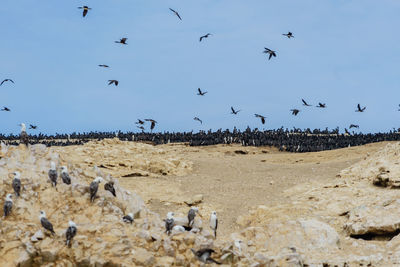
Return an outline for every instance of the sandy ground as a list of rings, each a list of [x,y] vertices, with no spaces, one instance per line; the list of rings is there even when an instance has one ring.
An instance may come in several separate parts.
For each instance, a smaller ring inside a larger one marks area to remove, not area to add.
[[[226,146],[222,145],[206,147],[191,147],[183,145],[164,145],[160,147],[173,152],[184,158],[193,162],[193,171],[187,175],[181,176],[140,177],[119,178],[121,185],[128,189],[136,192],[143,198],[150,209],[164,216],[169,211],[185,214],[189,207],[183,202],[190,199],[197,194],[202,194],[204,198],[203,202],[199,205],[202,219],[208,220],[210,211],[216,210],[219,218],[219,231],[220,237],[225,238],[231,233],[239,229],[236,220],[239,215],[246,215],[250,209],[259,205],[271,206],[288,201],[282,193],[293,186],[310,183],[325,183],[335,178],[338,173],[363,158],[368,153],[373,153],[385,146],[388,142],[383,142],[358,147],[354,147],[329,151],[299,154],[280,152],[273,148],[265,148],[244,147],[237,145]]]

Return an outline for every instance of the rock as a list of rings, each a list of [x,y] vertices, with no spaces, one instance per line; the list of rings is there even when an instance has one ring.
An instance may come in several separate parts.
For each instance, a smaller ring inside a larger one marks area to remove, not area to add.
[[[158,258],[157,263],[155,265],[156,267],[173,266],[174,262],[175,261],[173,257],[163,256],[165,257]]]
[[[203,196],[202,194],[198,194],[193,196],[184,202],[188,205],[191,206],[200,204],[203,200]]]
[[[142,248],[136,248],[135,251],[133,259],[134,263],[140,266],[152,266],[155,262],[155,258],[153,254]]]
[[[21,251],[19,254],[19,256],[15,263],[16,263],[17,266],[22,267],[28,267],[32,266],[33,261],[31,256],[25,251]]]
[[[44,239],[44,235],[42,231],[43,230],[39,230],[31,237],[31,241],[34,242],[34,243]]]

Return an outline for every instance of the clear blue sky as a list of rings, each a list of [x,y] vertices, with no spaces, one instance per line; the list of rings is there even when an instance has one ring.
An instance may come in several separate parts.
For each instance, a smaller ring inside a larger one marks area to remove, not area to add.
[[[388,131],[393,127],[400,127],[400,114],[397,110],[400,102],[400,0],[295,0],[287,1],[251,0],[213,0],[191,1],[155,0],[151,1],[119,0],[56,1],[51,0],[2,0],[0,7],[1,60],[0,67],[0,80],[11,77],[16,83],[0,86],[0,106],[8,106],[13,112],[0,112],[0,133],[19,132],[19,122],[37,124],[41,132],[47,133],[81,131],[137,130],[134,123],[137,118],[153,118],[159,122],[155,130],[185,131],[205,129],[258,127],[268,129],[281,127],[320,128],[348,127],[350,123],[359,124],[362,132]],[[301,97],[314,105],[319,101],[328,104],[326,110],[302,107]],[[265,46],[277,51],[277,57],[268,61],[262,51]],[[85,19],[77,6],[87,5],[92,8]],[[265,115],[268,121],[264,127],[253,113]],[[368,107],[364,113],[355,113],[357,102]],[[106,85],[108,79],[118,79],[121,84],[117,87]],[[129,38],[127,47],[113,42],[123,37]],[[230,106],[244,110],[236,116],[230,115]],[[201,98],[195,94],[198,87],[210,93]],[[182,15],[182,22],[169,11],[170,6]],[[198,37],[209,32],[214,35],[200,43]],[[297,117],[290,115],[290,108],[302,109]],[[281,34],[292,31],[295,37],[289,40]],[[97,64],[109,64],[111,69],[98,68]],[[203,120],[203,126],[193,119],[196,115]]]

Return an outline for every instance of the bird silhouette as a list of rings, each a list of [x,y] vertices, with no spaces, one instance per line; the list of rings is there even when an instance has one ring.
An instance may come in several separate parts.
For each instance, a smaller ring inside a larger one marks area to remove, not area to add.
[[[108,85],[115,84],[113,85],[118,86],[119,82],[118,80],[108,80]]]
[[[2,83],[8,82],[12,82],[13,83],[15,82],[11,79],[4,79],[0,84],[0,86],[4,84]]]
[[[196,120],[200,122],[202,125],[202,120],[200,118],[196,117],[194,117],[194,120]]]
[[[360,104],[357,105],[357,110],[354,112],[364,112],[366,108],[366,107],[361,108]]]
[[[115,43],[117,43],[127,45],[126,41],[127,41],[128,38],[122,38],[118,41],[115,41]]]
[[[137,126],[137,128],[141,129],[144,133],[145,128],[142,126]]]
[[[4,108],[0,110],[2,111],[6,111],[8,112],[12,111],[8,108],[6,107],[2,107]]]
[[[81,6],[83,7],[78,7],[78,9],[83,9],[83,16],[84,18],[87,14],[89,9],[90,10],[92,9],[87,6]]]
[[[143,125],[145,122],[142,120],[138,119],[138,121],[134,123],[137,124]]]
[[[171,8],[169,8],[181,21],[182,19],[178,12]]]
[[[203,96],[209,92],[206,91],[202,92],[200,88],[198,88],[198,92],[197,95]]]
[[[237,115],[241,110],[235,110],[232,106],[231,108],[231,114]]]
[[[353,128],[359,128],[359,125],[351,124],[349,127],[350,129]]]
[[[290,110],[292,113],[292,115],[297,116],[300,111],[301,110],[296,109],[292,109]]]
[[[257,114],[255,114],[255,117],[260,118],[263,125],[264,123],[265,125],[265,118],[267,117]]]
[[[151,124],[150,129],[153,130],[157,122],[158,121],[156,121],[152,119],[145,119],[145,121],[147,121],[151,122]]]
[[[268,57],[269,61],[272,57],[276,57],[276,51],[274,51],[268,48],[265,48],[265,51],[264,49],[263,53],[268,54],[269,54],[269,59]]]
[[[104,64],[101,64],[97,66],[100,66],[98,67],[109,68],[109,66]]]
[[[309,104],[304,100],[304,99],[302,99],[303,105],[306,106],[313,106]]]
[[[35,125],[30,124],[30,128],[28,129],[37,129],[37,126]]]
[[[207,33],[206,35],[201,36],[199,40],[201,42],[204,38],[208,38],[211,34],[212,35],[211,33]]]
[[[315,107],[322,108],[326,108],[326,104],[324,103],[320,103],[319,101],[318,106]]]
[[[290,40],[290,38],[294,38],[293,34],[291,34],[293,33],[289,31],[287,34],[281,34],[289,38]]]

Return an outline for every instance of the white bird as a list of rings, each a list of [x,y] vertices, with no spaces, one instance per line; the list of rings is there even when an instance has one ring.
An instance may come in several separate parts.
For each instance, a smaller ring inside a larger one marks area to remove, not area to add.
[[[172,229],[173,231],[178,232],[185,232],[186,231],[184,227],[180,225],[175,225]]]
[[[216,211],[212,211],[210,218],[210,227],[214,232],[215,239],[217,236],[217,230],[218,224],[218,220],[217,216]]]
[[[103,178],[99,177],[95,178],[91,183],[90,186],[89,190],[90,188],[90,198],[91,202],[93,202],[96,196],[98,189],[99,183],[103,181]]]
[[[55,163],[52,161],[51,160],[51,165],[50,169],[48,173],[49,178],[53,186],[56,187],[57,183],[57,180],[58,176]]]
[[[54,235],[55,235],[54,228],[53,230],[53,225],[50,223],[46,217],[46,213],[44,211],[40,211],[39,219],[41,223],[42,227],[49,231]]]
[[[25,144],[27,147],[29,143],[29,138],[26,132],[26,125],[23,123],[21,123],[20,126],[21,126],[20,137],[20,143]]]
[[[168,212],[167,215],[167,219],[164,220],[165,222],[166,233],[169,235],[171,233],[171,229],[172,230],[175,223],[174,218],[174,213],[172,212]]]
[[[12,198],[12,194],[7,194],[5,199],[4,208],[4,217],[7,217],[11,212],[13,204]]]
[[[61,169],[61,176],[62,180],[64,183],[69,185],[70,183],[71,185],[71,180],[69,175],[68,170],[66,166],[62,166]]]
[[[73,221],[69,221],[69,227],[67,228],[66,235],[66,244],[69,248],[71,246],[71,242],[74,237],[75,236],[77,232],[77,228],[75,223]]]
[[[12,186],[14,190],[14,191],[18,198],[20,195],[21,185],[20,176],[20,172],[17,171],[12,174],[14,174],[14,178],[12,182]]]

